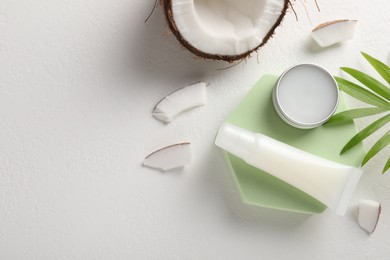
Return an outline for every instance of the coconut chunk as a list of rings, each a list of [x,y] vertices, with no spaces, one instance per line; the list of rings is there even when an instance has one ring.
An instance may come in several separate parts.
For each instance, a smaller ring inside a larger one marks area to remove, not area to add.
[[[180,89],[172,93],[161,100],[155,107],[152,113],[154,117],[163,122],[168,123],[172,121],[176,116],[184,111],[188,110],[192,108],[205,105],[207,100],[207,90],[205,82],[199,82]]]
[[[342,41],[351,40],[354,36],[357,20],[350,20],[344,19],[346,20],[337,20],[324,23],[319,25],[312,30],[312,36],[315,41],[322,47],[326,47]]]
[[[373,233],[377,225],[381,211],[381,205],[379,202],[372,200],[360,200],[359,203],[359,207],[358,205],[359,210],[358,221],[361,228],[365,229],[368,233]]]
[[[179,143],[175,144],[159,149],[152,153],[147,156],[146,157],[143,162],[143,165],[152,168],[159,169],[163,171],[168,171],[168,170],[184,166],[190,164],[191,160],[191,151],[189,141],[184,143]]]
[[[244,1],[233,0],[162,0],[164,12],[166,19],[171,30],[181,44],[194,54],[203,58],[224,60],[229,62],[247,57],[251,53],[266,43],[271,37],[276,29],[280,24],[286,12],[289,2],[288,0],[269,0],[265,1],[253,0],[242,0]]]

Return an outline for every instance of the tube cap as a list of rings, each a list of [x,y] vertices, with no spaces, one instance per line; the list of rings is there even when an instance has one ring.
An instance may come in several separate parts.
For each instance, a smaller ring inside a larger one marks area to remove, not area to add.
[[[245,160],[256,147],[256,133],[243,129],[227,123],[224,123],[221,127],[217,135],[215,142],[216,145],[226,151],[240,158]]]

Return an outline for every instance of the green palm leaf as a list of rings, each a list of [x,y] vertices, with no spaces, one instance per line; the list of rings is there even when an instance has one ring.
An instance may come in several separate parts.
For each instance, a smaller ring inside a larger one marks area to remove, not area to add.
[[[378,60],[367,54],[368,53],[361,52],[362,54],[366,59],[382,77],[382,78],[386,80],[386,82],[390,84],[390,67]]]
[[[390,157],[389,157],[382,171],[382,175],[383,174],[390,168]]]
[[[364,158],[361,165],[363,166],[364,165],[374,156],[380,151],[388,145],[390,144],[390,131],[389,131],[383,136],[373,145]]]
[[[373,133],[380,128],[385,125],[390,121],[390,114],[387,114],[387,115],[375,121],[371,124],[362,130],[353,137],[343,148],[341,152],[341,154],[342,154],[349,150],[357,144],[362,141]]]
[[[354,83],[339,77],[334,77],[336,80],[340,89],[341,90],[354,97],[364,102],[375,106],[382,107],[390,108],[390,103],[371,92]]]
[[[341,69],[362,83],[364,87],[361,86],[350,81],[339,77],[335,77],[340,90],[357,99],[375,107],[370,107],[347,110],[334,115],[328,120],[327,124],[337,123],[386,112],[388,113],[375,121],[352,137],[350,141],[343,147],[341,154],[345,153],[370,135],[390,122],[390,93],[390,88],[371,76],[352,68],[342,67]],[[362,161],[361,166],[365,164],[385,147],[390,144],[390,131],[387,131],[370,149]],[[390,67],[378,60],[363,52],[361,52],[364,57],[386,82],[390,84]],[[384,174],[390,167],[390,157],[389,157],[382,171]]]
[[[344,122],[349,121],[354,119],[373,115],[385,112],[389,110],[390,109],[378,107],[370,107],[368,108],[362,108],[347,110],[336,114],[329,119],[326,123],[327,124],[341,123]]]
[[[341,71],[342,70],[346,72],[353,77],[359,81],[374,92],[386,99],[390,101],[390,89],[382,83],[374,78],[364,73],[352,68],[345,67],[341,67]]]

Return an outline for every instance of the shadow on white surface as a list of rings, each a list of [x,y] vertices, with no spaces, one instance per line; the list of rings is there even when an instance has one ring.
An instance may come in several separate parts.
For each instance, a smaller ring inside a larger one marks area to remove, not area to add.
[[[344,42],[340,42],[329,46],[327,47],[322,47],[317,44],[311,36],[308,36],[305,42],[304,42],[306,50],[310,53],[312,54],[316,54],[318,53],[340,48],[341,45],[345,44]]]
[[[148,21],[138,26],[137,30],[129,33],[126,38],[127,43],[124,46],[129,46],[128,50],[123,50],[123,59],[127,64],[130,71],[137,70],[144,75],[144,79],[184,79],[188,82],[195,82],[205,77],[208,73],[213,72],[222,67],[225,67],[227,63],[216,61],[200,59],[180,45],[173,34],[169,30],[164,18],[161,6],[157,6],[152,15]]]
[[[225,202],[225,206],[231,217],[238,223],[244,223],[251,226],[256,229],[260,228],[261,229],[265,227],[278,230],[284,230],[293,229],[301,225],[313,215],[263,208],[245,204],[240,200],[240,196],[234,183],[233,182],[231,174],[228,169],[221,153],[216,147],[214,147],[208,151],[210,154],[206,156],[203,162],[205,170],[211,175],[210,179],[213,185]]]

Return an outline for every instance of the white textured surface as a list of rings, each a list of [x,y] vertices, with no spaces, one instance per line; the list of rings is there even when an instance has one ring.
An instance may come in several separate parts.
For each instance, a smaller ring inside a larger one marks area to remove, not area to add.
[[[197,60],[180,47],[172,35],[163,35],[166,30],[160,7],[147,23],[143,22],[155,1],[105,0],[0,0],[0,259],[390,259],[390,174],[381,177],[379,170],[384,163],[384,154],[368,164],[353,201],[363,198],[382,201],[383,213],[375,233],[369,236],[357,226],[354,209],[343,218],[336,216],[329,210],[320,215],[308,216],[241,205],[221,155],[212,144],[217,129],[228,114],[263,73],[280,73],[289,66],[301,62],[314,62],[339,75],[338,66],[368,67],[358,52],[363,50],[378,58],[387,59],[390,45],[390,5],[387,0],[367,1],[319,1],[322,13],[316,13],[313,1],[307,1],[311,24],[300,1],[295,1],[299,22],[290,11],[272,40],[251,59],[229,70],[216,71],[225,63]],[[174,90],[200,80],[210,83],[208,105],[179,116],[171,124],[165,125],[153,118],[151,112],[156,102]],[[194,162],[184,170],[163,174],[141,166],[142,158],[159,147],[182,141],[192,141]],[[310,30],[321,22],[341,18],[359,19],[355,40],[321,50],[311,41]],[[360,129],[370,121],[363,120],[358,125]],[[366,142],[371,144],[378,134]],[[350,98],[349,104],[358,104]]]

